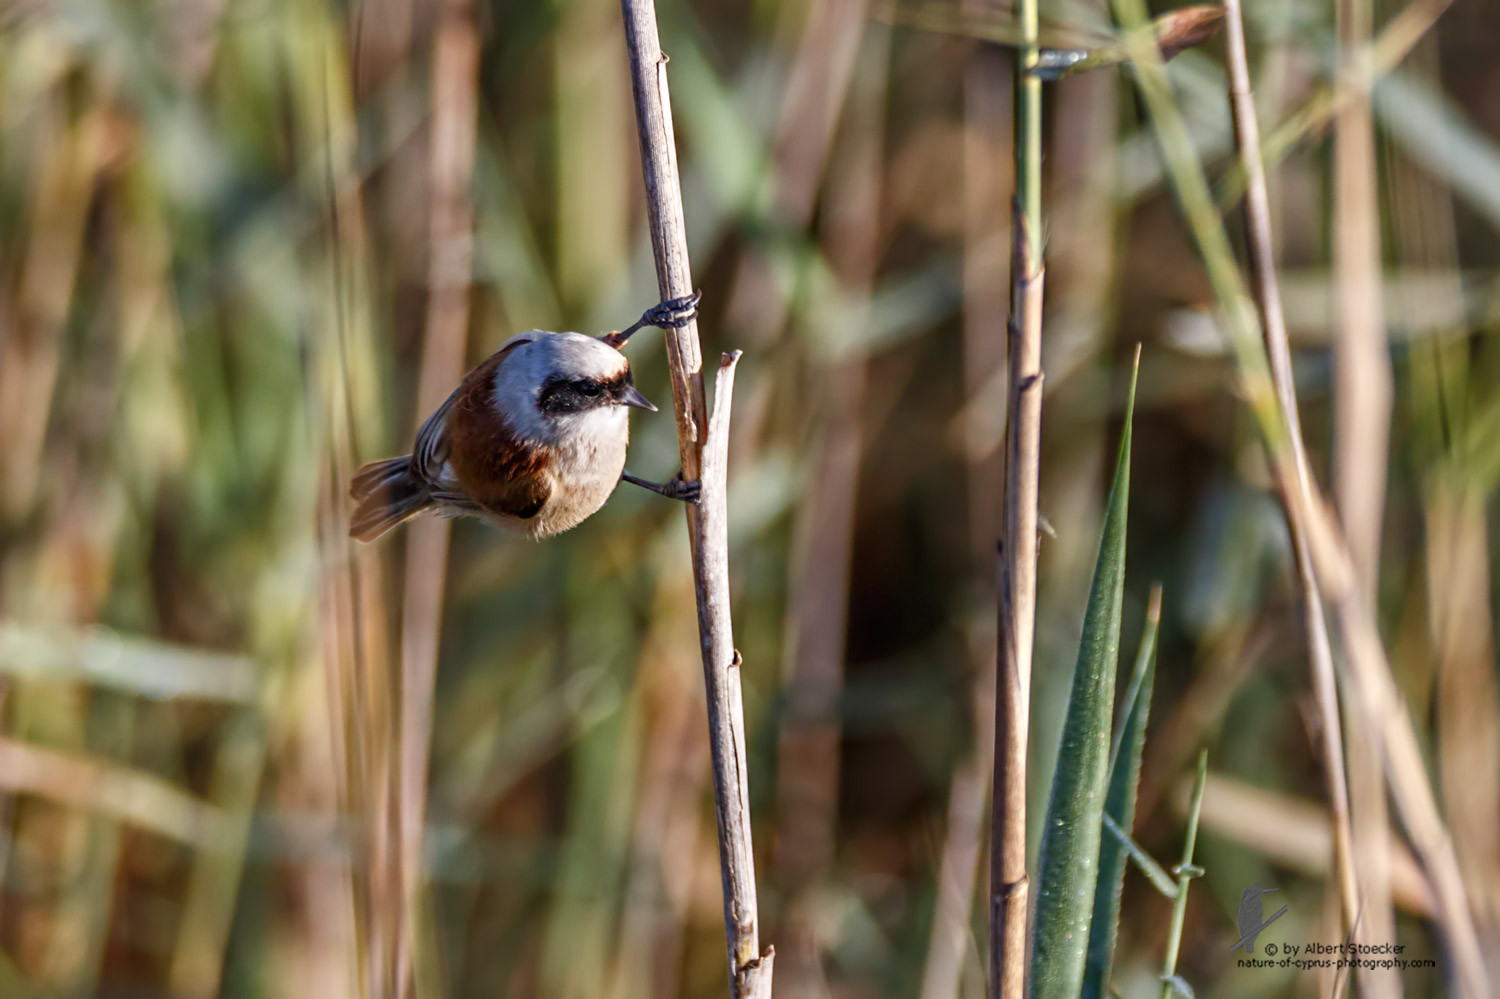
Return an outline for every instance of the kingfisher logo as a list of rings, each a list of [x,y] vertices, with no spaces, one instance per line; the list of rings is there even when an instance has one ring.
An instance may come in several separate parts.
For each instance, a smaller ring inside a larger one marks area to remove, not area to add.
[[[1283,906],[1268,918],[1262,919],[1263,911],[1262,896],[1280,889],[1251,886],[1242,893],[1237,912],[1237,921],[1240,938],[1230,949],[1231,953],[1242,948],[1247,955],[1253,955],[1257,936],[1287,912],[1287,906]]]

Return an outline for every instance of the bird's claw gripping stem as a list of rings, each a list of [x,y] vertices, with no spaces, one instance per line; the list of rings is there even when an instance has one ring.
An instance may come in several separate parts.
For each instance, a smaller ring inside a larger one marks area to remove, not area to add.
[[[661,302],[646,311],[641,318],[641,324],[654,326],[665,329],[683,327],[698,315],[697,307],[703,293],[699,290],[689,295]]]
[[[698,314],[697,307],[702,295],[701,290],[686,296],[661,302],[645,311],[639,320],[626,329],[604,335],[601,339],[618,350],[637,331],[647,326],[653,326],[665,329],[681,328],[693,320]]]
[[[675,499],[695,505],[699,504],[701,497],[701,484],[697,481],[685,481],[680,471],[665,483],[657,483],[634,476],[627,472],[621,474],[622,481],[631,483],[671,499]]]

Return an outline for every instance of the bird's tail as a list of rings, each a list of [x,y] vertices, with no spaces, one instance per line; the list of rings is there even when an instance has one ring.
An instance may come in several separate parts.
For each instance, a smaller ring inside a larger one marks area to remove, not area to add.
[[[365,543],[372,541],[399,524],[431,507],[433,502],[426,486],[411,474],[411,458],[407,455],[366,464],[357,473],[351,482],[350,495],[358,504],[351,518],[349,536]]]

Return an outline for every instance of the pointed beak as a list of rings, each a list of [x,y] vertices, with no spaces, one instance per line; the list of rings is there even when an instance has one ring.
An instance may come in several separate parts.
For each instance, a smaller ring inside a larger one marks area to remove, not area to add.
[[[654,412],[658,411],[658,407],[651,402],[632,385],[628,385],[621,395],[619,401],[621,405],[642,409]]]

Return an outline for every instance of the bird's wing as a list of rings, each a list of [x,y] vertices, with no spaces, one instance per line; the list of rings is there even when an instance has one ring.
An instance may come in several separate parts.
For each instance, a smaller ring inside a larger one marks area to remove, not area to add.
[[[517,475],[505,479],[495,488],[488,490],[484,496],[475,498],[484,509],[521,520],[528,520],[536,516],[546,505],[553,492],[551,475],[542,473]]]
[[[453,494],[454,482],[451,475],[445,472],[450,453],[450,443],[447,423],[449,415],[461,396],[471,390],[475,381],[492,379],[496,368],[506,355],[519,345],[533,341],[540,334],[534,330],[513,337],[501,345],[490,357],[470,371],[448,397],[423,423],[417,433],[411,460],[414,474],[428,486],[436,499]],[[455,497],[454,505],[471,505],[457,501],[462,497]]]

